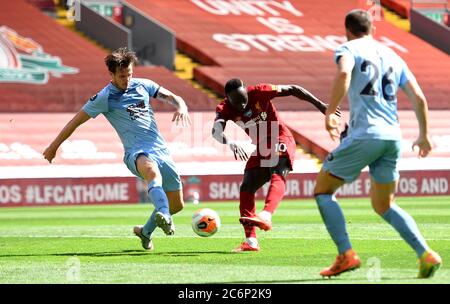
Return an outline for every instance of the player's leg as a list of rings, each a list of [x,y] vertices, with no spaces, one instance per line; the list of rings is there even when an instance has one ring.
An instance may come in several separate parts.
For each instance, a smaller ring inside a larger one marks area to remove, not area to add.
[[[183,192],[182,190],[178,190],[176,191],[166,191],[166,194],[168,198],[169,202],[169,210],[171,215],[173,215],[179,212],[184,208],[184,203]]]
[[[333,241],[338,249],[338,255],[334,263],[329,267],[324,268],[319,274],[323,276],[336,276],[342,273],[359,267],[361,262],[360,262],[359,258],[353,250],[346,227],[346,224],[343,212],[334,194],[337,189],[346,182],[342,179],[334,176],[322,168],[316,179],[315,198],[317,204],[323,221]]]
[[[165,158],[160,167],[161,177],[162,175],[163,187],[165,192],[168,198],[169,204],[169,208],[170,214],[174,215],[179,212],[183,209],[185,205],[183,195],[182,184],[181,179],[175,164],[171,158]]]
[[[154,164],[151,160],[146,158],[145,153],[143,150],[125,152],[124,162],[130,171],[136,176],[145,180],[148,185],[155,180],[156,183],[158,183],[158,176],[160,181],[159,172]],[[155,208],[150,217],[144,226],[138,225],[133,228],[133,232],[140,238],[143,248],[147,250],[153,250],[153,245],[151,236],[156,227],[156,221],[155,217],[158,210],[155,204]],[[153,204],[154,202],[149,193],[148,194]]]
[[[169,209],[170,215],[173,215],[181,211],[184,207],[184,203],[182,187],[181,179],[174,162],[171,158],[167,156],[163,156],[159,167],[162,179],[163,188],[165,192],[168,199]],[[170,226],[169,230],[173,233],[175,232],[175,226],[173,216],[170,222]]]
[[[369,145],[364,141],[358,141],[347,137],[326,159],[323,166],[316,179],[316,184],[314,192],[315,198],[322,218],[328,231],[338,250],[338,255],[333,265],[322,270],[320,274],[323,276],[334,276],[339,274],[359,267],[361,262],[356,254],[353,250],[346,227],[346,221],[342,210],[334,194],[339,187],[346,183],[350,183],[358,177],[362,169],[369,163],[375,159],[378,151]]]
[[[147,222],[144,226],[142,231],[144,235],[151,236],[156,226],[160,227],[164,232],[165,234],[170,235],[175,234],[172,225],[172,219],[169,210],[169,202],[166,194],[162,187],[162,177],[157,162],[144,154],[139,154],[136,160],[136,169],[148,185],[148,194],[150,199],[156,208]]]
[[[374,177],[371,177],[371,187],[370,192],[372,205],[375,212],[379,215],[395,229],[398,231],[401,236],[413,249],[419,258],[423,255],[425,251],[429,250],[429,247],[421,234],[413,218],[405,211],[396,204],[394,202],[394,195],[396,187],[396,182],[384,183],[380,183],[375,180]]]
[[[351,245],[346,228],[345,218],[342,210],[334,194],[338,188],[344,184],[344,180],[333,175],[329,172],[322,168],[317,177],[314,192],[315,199],[319,209],[319,211],[329,233],[338,249],[338,253],[341,254],[352,248]]]
[[[399,175],[396,165],[400,155],[400,142],[386,141],[386,154],[370,165],[371,183],[371,187],[370,191],[372,206],[376,213],[380,215],[385,221],[391,225],[410,246],[415,252],[420,261],[420,266],[419,277],[425,278],[431,277],[441,264],[441,259],[438,254],[431,250],[420,232],[415,221],[410,215],[394,202],[395,191]]]
[[[263,210],[252,218],[248,219],[248,223],[252,224],[265,231],[272,229],[272,216],[282,199],[284,195],[286,187],[286,178],[289,172],[292,170],[295,158],[296,146],[294,139],[285,138],[272,148],[274,149],[269,160],[261,160],[260,167],[267,166],[269,169],[269,176],[265,182],[270,179],[270,185],[267,193]]]
[[[269,223],[267,226],[270,227],[269,229],[263,229],[266,230],[271,230],[271,222],[272,216],[279,205],[284,195],[286,188],[286,179],[292,167],[291,160],[287,157],[283,157],[279,159],[279,163],[275,167],[271,168],[270,186],[269,187],[264,206],[263,211],[258,214],[263,220]]]
[[[234,250],[235,252],[246,251],[259,251],[259,245],[256,236],[256,227],[247,223],[246,219],[254,217],[256,209],[255,194],[259,188],[267,182],[269,177],[269,172],[268,168],[254,168],[245,170],[243,180],[240,189],[240,214],[241,216],[240,221],[244,228],[246,240],[239,247]]]
[[[246,218],[241,218],[241,220],[245,220],[249,224],[257,227],[265,231],[271,230],[272,226],[272,215],[276,210],[284,195],[286,187],[286,178],[292,167],[290,161],[289,157],[283,157],[279,159],[279,160],[277,165],[271,168],[268,168],[269,173],[269,177],[262,180],[262,185],[270,179],[270,185],[267,193],[263,210],[256,215],[252,217]]]

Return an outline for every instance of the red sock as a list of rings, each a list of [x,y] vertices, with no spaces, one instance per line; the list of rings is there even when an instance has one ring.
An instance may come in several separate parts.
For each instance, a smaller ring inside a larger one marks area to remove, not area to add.
[[[273,214],[283,197],[285,192],[286,183],[285,178],[278,174],[272,174],[271,179],[270,185],[267,196],[265,201],[265,205],[263,210],[267,211]]]
[[[254,193],[244,192],[240,192],[240,213],[241,217],[251,217],[255,215],[256,210],[255,195]],[[256,228],[257,227],[253,226],[244,225],[245,235],[247,238],[250,237],[256,237]]]

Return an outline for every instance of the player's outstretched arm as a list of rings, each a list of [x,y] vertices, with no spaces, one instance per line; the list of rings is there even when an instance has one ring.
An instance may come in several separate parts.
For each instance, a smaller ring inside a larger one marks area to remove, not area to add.
[[[156,98],[161,101],[166,102],[172,105],[176,108],[172,121],[176,121],[177,126],[180,122],[183,127],[190,125],[191,121],[188,113],[188,109],[186,104],[183,98],[162,87],[158,91]]]
[[[244,149],[241,147],[236,143],[227,139],[226,134],[225,136],[224,131],[226,124],[223,120],[216,120],[214,123],[212,131],[212,135],[214,139],[216,139],[219,143],[228,145],[233,152],[236,160],[240,159],[245,161],[248,160],[248,156]]]
[[[54,158],[59,147],[75,130],[79,126],[91,118],[87,113],[82,110],[80,110],[66,125],[60,132],[50,145],[44,150],[43,155],[45,159],[51,163]]]
[[[430,140],[428,128],[428,107],[426,99],[420,87],[416,81],[413,79],[408,81],[402,89],[403,89],[411,103],[412,103],[419,126],[419,135],[418,139],[414,142],[412,147],[413,151],[416,146],[420,147],[419,148],[419,157],[425,157],[431,152],[432,148],[431,140]]]
[[[324,114],[325,114],[327,108],[327,104],[323,102],[312,94],[311,92],[300,86],[296,85],[278,85],[279,93],[276,95],[280,97],[285,96],[294,96],[302,100],[308,101],[310,103],[315,106],[318,110]],[[338,108],[335,113],[340,116],[340,112]]]

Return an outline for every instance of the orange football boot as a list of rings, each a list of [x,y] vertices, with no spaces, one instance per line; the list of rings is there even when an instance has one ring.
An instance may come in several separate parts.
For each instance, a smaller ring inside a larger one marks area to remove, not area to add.
[[[248,244],[247,242],[242,242],[240,246],[232,250],[232,252],[237,252],[254,251],[260,251],[260,248],[258,244],[257,247],[253,247]]]
[[[238,220],[242,223],[241,224],[245,225],[256,226],[262,230],[267,231],[271,230],[272,228],[272,223],[269,221],[264,220],[257,215],[256,215],[252,217],[242,217]]]
[[[361,263],[359,258],[356,253],[351,248],[343,254],[337,256],[335,261],[333,265],[324,269],[319,274],[324,277],[338,276],[342,273],[356,269],[360,267]]]
[[[442,264],[442,260],[440,256],[435,252],[431,250],[427,250],[429,251],[425,251],[421,258],[419,260],[419,271],[418,278],[431,278],[434,274],[440,267]]]

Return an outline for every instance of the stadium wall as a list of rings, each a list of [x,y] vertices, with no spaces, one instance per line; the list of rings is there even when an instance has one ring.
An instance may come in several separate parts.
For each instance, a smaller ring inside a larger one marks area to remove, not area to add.
[[[75,23],[76,28],[105,47],[113,50],[125,46],[131,49],[132,47],[132,37],[131,30],[109,18],[103,16],[99,14],[94,10],[82,3],[80,5],[81,10],[80,20]],[[105,33],[109,33],[106,36]]]
[[[135,203],[148,201],[145,186],[140,180],[134,177],[124,177],[116,178],[109,177],[105,178],[60,178],[0,179],[0,207],[27,206],[72,205]],[[195,198],[201,202],[230,201],[237,202],[239,198],[239,191],[242,175],[199,175],[195,176],[183,176],[184,194],[186,202],[192,202]],[[450,170],[431,170],[429,171],[402,171],[397,192],[397,196],[427,196],[450,195],[449,185],[450,181]],[[316,173],[299,173],[289,175],[287,182],[287,187],[284,199],[312,199]],[[363,172],[356,181],[343,187],[336,194],[341,197],[365,197],[369,196],[370,179],[367,172]],[[257,199],[263,199],[267,193],[269,184],[265,184],[257,193]]]
[[[438,48],[450,55],[450,27],[448,27],[443,24],[438,23],[432,20],[426,16],[419,10],[415,9],[411,9],[410,17],[411,23],[411,32],[422,39],[423,39]]]
[[[174,64],[176,49],[175,33],[170,29],[157,21],[152,19],[135,7],[125,1],[123,3],[122,17],[124,25],[132,31],[132,41],[133,49],[136,53],[139,59],[140,63],[147,65],[162,65],[170,70],[174,70]]]

